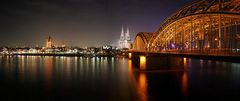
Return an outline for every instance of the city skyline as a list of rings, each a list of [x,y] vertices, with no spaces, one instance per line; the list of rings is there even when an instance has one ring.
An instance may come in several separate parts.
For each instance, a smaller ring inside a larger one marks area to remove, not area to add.
[[[142,0],[138,1],[134,0],[127,1],[127,0],[120,1],[94,0],[78,0],[65,0],[57,1],[39,0],[33,1],[26,0],[22,1],[4,1],[1,5],[1,15],[0,19],[2,23],[0,25],[0,46],[9,46],[13,47],[18,46],[44,46],[44,41],[49,35],[62,42],[66,42],[66,45],[83,47],[92,46],[112,45],[117,46],[120,32],[121,33],[121,26],[128,26],[131,30],[130,29],[131,40],[135,37],[136,33],[144,31],[150,32],[154,32],[155,30],[164,19],[183,5],[184,5],[191,0],[174,0],[170,1],[164,0],[154,0],[150,2],[146,0]],[[165,6],[169,4],[173,6]]]
[[[35,1],[27,0],[18,1],[13,0],[1,2],[0,29],[0,77],[1,101],[21,100],[40,101],[56,101],[60,100],[73,101],[79,100],[94,101],[159,101],[163,100],[178,101],[212,100],[235,100],[239,99],[240,89],[240,68],[240,0],[33,0]]]

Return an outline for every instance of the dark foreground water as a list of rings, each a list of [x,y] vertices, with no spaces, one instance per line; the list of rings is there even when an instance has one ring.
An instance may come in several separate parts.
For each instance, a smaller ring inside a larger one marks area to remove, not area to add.
[[[179,100],[177,101],[186,100],[207,100],[211,99],[216,100],[231,100],[240,101],[240,64],[236,63],[220,62],[207,60],[193,59],[186,59],[185,65],[186,71],[166,71],[144,72],[140,72],[134,69],[132,65],[132,61],[124,58],[93,58],[71,57],[49,57],[27,56],[4,57],[0,56],[0,101],[9,100],[29,100],[33,101],[40,100],[42,101],[47,100],[54,100],[58,101],[62,100],[67,101],[75,100],[80,101],[88,101],[92,100],[97,101],[142,101]]]

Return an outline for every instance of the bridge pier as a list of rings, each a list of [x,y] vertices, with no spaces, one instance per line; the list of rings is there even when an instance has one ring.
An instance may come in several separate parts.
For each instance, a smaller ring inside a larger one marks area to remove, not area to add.
[[[132,52],[130,53],[129,54],[129,58],[130,60],[131,58],[133,67],[134,67],[140,70],[140,71],[144,71],[159,70],[183,70],[184,68],[184,59],[181,57],[174,57],[166,55],[160,54],[151,53],[139,52]]]

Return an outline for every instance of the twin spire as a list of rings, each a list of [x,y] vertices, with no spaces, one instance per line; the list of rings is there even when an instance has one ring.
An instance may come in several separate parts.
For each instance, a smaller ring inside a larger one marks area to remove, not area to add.
[[[124,28],[122,27],[121,35],[120,40],[130,40],[130,36],[129,29],[127,26],[127,31],[128,32],[124,33]],[[124,37],[124,35],[125,35],[125,36]]]
[[[121,36],[120,37],[119,44],[119,48],[122,48],[120,49],[125,48],[130,48],[131,41],[130,36],[129,28],[127,26],[127,30],[125,34],[124,29],[122,26]]]

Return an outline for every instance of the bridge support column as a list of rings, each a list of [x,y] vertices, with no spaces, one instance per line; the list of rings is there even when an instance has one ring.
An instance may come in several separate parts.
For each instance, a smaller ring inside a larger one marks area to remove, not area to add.
[[[181,57],[176,57],[169,55],[165,54],[153,53],[132,53],[132,59],[131,57],[133,66],[134,67],[140,70],[140,71],[163,70],[183,70],[184,68],[184,59]]]

